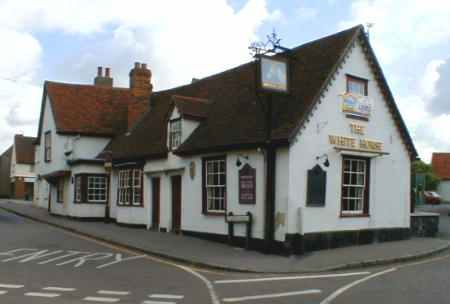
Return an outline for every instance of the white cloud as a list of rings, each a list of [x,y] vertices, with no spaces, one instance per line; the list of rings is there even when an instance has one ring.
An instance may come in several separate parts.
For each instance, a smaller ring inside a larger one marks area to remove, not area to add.
[[[20,0],[1,0],[0,5],[0,37],[8,44],[3,44],[0,50],[0,77],[18,78],[19,82],[10,82],[0,79],[4,92],[0,99],[4,110],[0,116],[0,138],[12,137],[13,133],[22,131],[31,135],[36,134],[40,100],[42,92],[39,86],[32,86],[32,82],[41,83],[35,77],[42,64],[42,48],[36,37],[38,33],[62,33],[68,37],[90,37],[95,43],[84,45],[82,52],[76,50],[66,58],[57,58],[63,65],[49,69],[57,74],[56,80],[91,82],[98,65],[111,66],[115,84],[128,86],[128,73],[134,61],[147,62],[152,70],[154,86],[156,90],[189,82],[192,77],[202,77],[242,63],[249,59],[247,47],[253,41],[257,39],[256,32],[264,22],[271,22],[281,19],[280,10],[269,11],[264,0],[248,0],[241,9],[236,11],[225,0],[159,1],[135,0],[83,0],[71,1],[49,0],[32,1]],[[2,140],[0,147],[4,149],[7,144]],[[58,48],[57,44],[45,46]],[[55,75],[51,75],[46,78],[54,79]]]

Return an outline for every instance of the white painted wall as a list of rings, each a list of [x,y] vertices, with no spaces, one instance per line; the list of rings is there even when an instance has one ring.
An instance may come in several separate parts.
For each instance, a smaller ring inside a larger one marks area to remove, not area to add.
[[[64,170],[71,170],[72,174],[81,173],[104,173],[103,165],[77,165],[72,167],[67,164],[67,160],[72,159],[93,159],[100,153],[110,140],[109,138],[57,134],[55,122],[49,98],[47,95],[43,116],[42,132],[39,143],[36,147],[35,156],[35,170],[38,175],[44,175],[55,171]],[[83,217],[93,217],[104,216],[104,205],[87,206],[84,204],[73,204],[73,185],[70,178],[65,185],[65,201],[63,205],[52,208],[52,212],[64,215]],[[42,207],[47,208],[48,204],[48,183],[42,178],[35,183],[39,183],[35,186],[35,205]],[[51,162],[44,162],[44,146],[45,133],[51,130]],[[56,205],[56,188],[52,190],[52,206]],[[68,149],[73,151],[68,157],[63,153]]]
[[[35,172],[34,171],[34,165],[28,164],[23,164],[17,163],[16,156],[16,149],[14,144],[13,146],[12,156],[11,160],[10,173],[10,178],[20,177],[24,177],[35,178],[36,176]]]
[[[410,171],[410,163],[409,156],[375,79],[370,69],[358,42],[351,51],[347,60],[335,75],[335,80],[328,89],[321,103],[316,108],[309,122],[297,137],[297,141],[290,146],[289,161],[289,210],[288,215],[289,233],[309,233],[342,230],[365,229],[396,227],[409,227],[409,209],[410,195],[409,191]],[[391,154],[371,159],[370,192],[370,217],[364,218],[340,218],[341,200],[341,175],[342,155],[333,149],[328,140],[329,134],[350,137],[360,137],[380,141],[384,143],[384,150]],[[346,73],[368,79],[368,94],[373,106],[372,115],[368,122],[351,120],[345,117],[340,108],[341,103],[339,94],[344,93],[346,89]],[[316,165],[316,157],[325,153],[329,154],[330,168],[324,168],[327,173],[326,207],[305,207],[306,198],[307,170]],[[352,121],[366,127],[366,134],[362,136],[351,134],[349,125]]]
[[[449,202],[450,202],[450,180],[444,180],[440,182],[438,186],[437,191],[441,196],[444,201]]]

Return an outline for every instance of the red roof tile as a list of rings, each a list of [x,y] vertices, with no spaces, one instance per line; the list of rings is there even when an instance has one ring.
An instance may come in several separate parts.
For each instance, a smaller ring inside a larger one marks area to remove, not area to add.
[[[432,156],[432,167],[434,172],[439,178],[444,179],[450,179],[450,152],[448,153],[433,153]]]

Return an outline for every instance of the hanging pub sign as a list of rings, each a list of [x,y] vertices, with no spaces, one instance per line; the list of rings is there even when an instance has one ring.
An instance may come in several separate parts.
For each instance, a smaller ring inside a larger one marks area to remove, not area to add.
[[[250,164],[245,164],[242,169],[239,170],[239,204],[256,204],[256,170],[249,165]]]
[[[350,93],[346,93],[340,95],[342,99],[342,112],[349,114],[352,116],[360,117],[365,119],[369,119],[371,112],[372,107],[370,102],[366,96],[359,95]]]
[[[265,56],[260,56],[260,85],[263,90],[279,92],[283,93],[287,93],[289,89],[288,86],[288,62],[283,58],[276,58]]]

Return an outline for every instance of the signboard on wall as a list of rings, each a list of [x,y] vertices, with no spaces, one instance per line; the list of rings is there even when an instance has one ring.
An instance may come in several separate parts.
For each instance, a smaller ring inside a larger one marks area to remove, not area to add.
[[[242,169],[239,170],[239,204],[256,204],[256,170],[249,165],[250,164],[245,164]]]
[[[342,111],[353,116],[361,117],[367,119],[369,119],[372,110],[372,106],[368,98],[365,96],[354,94],[348,93],[344,93],[346,94],[341,94],[342,102]]]

